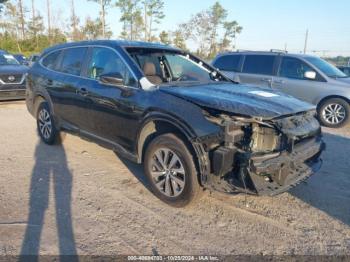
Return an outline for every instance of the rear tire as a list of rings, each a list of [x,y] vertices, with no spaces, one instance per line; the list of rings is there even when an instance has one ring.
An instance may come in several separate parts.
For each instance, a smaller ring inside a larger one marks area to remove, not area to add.
[[[349,121],[350,110],[350,106],[348,102],[342,99],[338,98],[330,98],[332,99],[328,99],[321,104],[318,109],[318,116],[320,121],[324,126],[332,128],[339,128],[345,126]]]
[[[199,184],[198,175],[193,157],[184,142],[178,136],[168,133],[155,138],[149,145],[145,153],[144,166],[144,172],[150,184],[152,192],[162,201],[174,207],[183,207],[193,203],[198,200],[202,191],[203,191]]]
[[[45,102],[41,102],[38,108],[37,113],[37,127],[38,133],[43,142],[49,145],[54,145],[61,144],[63,140],[64,136],[64,134],[60,132],[57,128],[53,117],[50,109],[48,103],[44,101]]]

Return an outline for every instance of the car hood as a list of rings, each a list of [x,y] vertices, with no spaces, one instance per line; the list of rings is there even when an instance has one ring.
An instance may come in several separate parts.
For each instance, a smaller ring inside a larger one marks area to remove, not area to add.
[[[0,74],[23,74],[27,72],[28,71],[28,67],[21,65],[0,65]]]
[[[213,84],[197,84],[182,86],[174,86],[160,87],[160,91],[179,97],[203,107],[219,110],[239,115],[267,119],[271,119],[285,115],[289,115],[311,110],[315,109],[315,106],[292,97],[285,94],[268,89],[264,89],[248,85],[224,83],[215,83]]]

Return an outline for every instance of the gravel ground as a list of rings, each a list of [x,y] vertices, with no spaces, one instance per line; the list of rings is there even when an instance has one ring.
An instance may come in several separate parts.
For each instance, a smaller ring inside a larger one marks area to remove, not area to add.
[[[113,152],[68,134],[62,146],[47,146],[40,142],[36,134],[35,121],[27,112],[23,102],[0,104],[0,255],[9,254],[82,254],[97,255],[136,254],[250,254],[281,255],[285,254],[330,255],[350,255],[350,127],[337,130],[325,129],[325,140],[327,144],[322,170],[305,183],[288,192],[276,197],[230,196],[206,192],[198,204],[186,209],[175,209],[167,206],[154,197],[148,190],[142,174],[142,168],[116,156]]]

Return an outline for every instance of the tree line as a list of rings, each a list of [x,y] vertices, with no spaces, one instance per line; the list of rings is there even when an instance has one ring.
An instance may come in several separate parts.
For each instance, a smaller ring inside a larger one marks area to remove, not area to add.
[[[22,0],[0,0],[0,48],[11,52],[28,54],[37,53],[52,45],[69,41],[75,41],[99,39],[111,39],[113,34],[110,27],[106,21],[106,17],[113,14],[110,9],[116,6],[120,11],[119,21],[122,25],[122,29],[117,38],[128,40],[134,40],[152,42],[159,42],[188,50],[188,42],[193,42],[197,48],[193,51],[202,58],[210,59],[218,52],[234,49],[237,35],[241,33],[242,28],[237,21],[228,19],[228,11],[218,2],[206,9],[192,15],[190,19],[167,31],[160,31],[158,27],[166,17],[164,10],[165,1],[159,0],[89,0],[99,5],[99,17],[95,19],[87,16],[83,22],[76,14],[75,0],[68,0],[70,5],[70,20],[66,21],[57,14],[54,20],[51,0],[46,0],[46,21],[37,9],[35,0],[31,0],[31,7],[25,6]]]

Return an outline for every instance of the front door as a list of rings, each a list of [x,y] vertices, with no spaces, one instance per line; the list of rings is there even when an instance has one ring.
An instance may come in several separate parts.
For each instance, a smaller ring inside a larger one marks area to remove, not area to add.
[[[87,99],[91,102],[89,110],[89,124],[86,131],[96,136],[109,142],[117,143],[130,151],[134,143],[132,139],[137,131],[138,121],[137,99],[142,98],[143,90],[138,87],[138,82],[124,62],[116,51],[112,49],[104,47],[94,47],[91,51],[91,55],[87,66],[86,75],[88,79],[85,83],[87,91]],[[122,78],[124,83],[122,88],[115,86],[104,84],[99,81],[102,75],[117,75]]]
[[[301,60],[297,58],[286,56],[282,58],[279,70],[278,71],[278,76],[274,78],[272,85],[273,88],[290,95],[302,100],[312,103],[314,102],[315,94],[318,94],[320,86],[324,85],[326,88],[326,83],[320,75],[316,72],[316,77],[314,80],[306,79],[304,76],[305,72],[310,71],[316,71]]]

